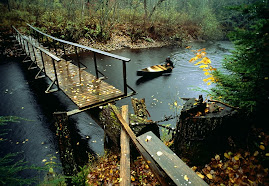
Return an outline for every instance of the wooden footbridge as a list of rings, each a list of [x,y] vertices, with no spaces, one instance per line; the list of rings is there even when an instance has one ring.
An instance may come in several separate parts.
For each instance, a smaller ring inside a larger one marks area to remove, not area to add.
[[[130,61],[130,59],[110,53],[95,49],[75,43],[56,38],[42,32],[36,28],[28,24],[31,35],[27,36],[22,34],[13,26],[14,33],[19,44],[26,55],[26,57],[23,62],[30,62],[29,69],[40,68],[35,78],[37,79],[47,77],[52,81],[45,92],[49,93],[62,90],[79,108],[68,112],[68,115],[76,114],[85,110],[105,104],[126,97],[130,96],[136,93],[127,83],[126,70],[126,63]],[[104,81],[107,77],[97,69],[97,61],[96,54],[98,54],[122,61],[123,69],[122,67],[123,75],[123,91],[109,84]],[[85,50],[94,53],[94,66],[95,75],[91,74],[84,69],[88,68],[80,62],[78,52],[79,49]],[[67,46],[75,51],[77,59],[76,62],[71,60],[63,59],[66,55],[66,48]],[[64,55],[62,56],[58,55],[59,48]],[[47,48],[41,41],[46,41]],[[129,94],[127,91],[128,87],[131,91]],[[53,46],[54,51],[51,51],[51,46]]]

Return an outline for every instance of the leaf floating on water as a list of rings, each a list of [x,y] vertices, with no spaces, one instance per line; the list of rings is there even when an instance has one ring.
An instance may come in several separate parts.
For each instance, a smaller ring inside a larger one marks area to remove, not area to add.
[[[184,178],[186,181],[189,181],[189,179],[187,175],[185,175]]]
[[[157,154],[159,156],[163,155],[164,154],[160,151],[158,151]]]

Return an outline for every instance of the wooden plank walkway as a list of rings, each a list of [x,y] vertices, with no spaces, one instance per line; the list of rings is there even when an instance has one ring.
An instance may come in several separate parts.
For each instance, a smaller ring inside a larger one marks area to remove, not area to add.
[[[123,97],[124,93],[118,89],[102,80],[98,84],[96,81],[96,76],[93,75],[82,69],[70,62],[68,62],[63,59],[57,62],[55,61],[55,65],[59,87],[80,109],[92,106],[108,100]],[[42,58],[43,57],[45,73],[53,82],[56,77],[55,75],[52,58],[48,55],[42,54],[42,56],[40,50],[34,47],[34,53],[32,48],[29,44],[29,50],[31,54],[31,60],[36,61],[36,65],[41,69],[43,68]],[[31,40],[34,44],[38,46],[44,48],[38,44],[36,40]],[[28,48],[25,43],[26,50],[28,51]]]
[[[150,131],[138,137],[137,138],[138,141],[143,147],[151,156],[154,160],[171,179],[173,180],[174,184],[179,185],[192,185],[207,186],[208,184],[203,180],[193,171],[171,150],[153,133]]]

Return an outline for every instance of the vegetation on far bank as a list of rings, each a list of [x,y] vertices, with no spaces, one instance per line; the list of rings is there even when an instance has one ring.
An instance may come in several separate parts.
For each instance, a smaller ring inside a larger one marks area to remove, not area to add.
[[[24,0],[20,1],[12,0],[7,0],[6,3],[1,3],[0,8],[3,13],[0,19],[0,23],[1,27],[10,28],[11,24],[17,27],[23,27],[29,23],[39,28],[43,31],[56,37],[70,41],[81,42],[87,45],[92,45],[96,47],[101,47],[102,43],[107,43],[109,48],[120,48],[126,46],[132,47],[134,43],[141,45],[160,46],[166,43],[180,43],[191,40],[210,40],[226,38],[226,34],[236,26],[244,26],[246,20],[235,11],[226,8],[246,2],[243,0],[234,1],[228,0],[198,1],[194,0],[190,1],[184,0],[180,1],[168,0],[122,0],[118,1],[112,0],[107,0],[103,1],[97,0],[82,0],[78,1],[68,0]]]

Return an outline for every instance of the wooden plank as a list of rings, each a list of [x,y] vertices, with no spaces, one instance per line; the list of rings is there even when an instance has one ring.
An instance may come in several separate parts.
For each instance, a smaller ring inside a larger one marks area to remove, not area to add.
[[[131,184],[130,159],[130,146],[129,141],[130,139],[128,135],[124,129],[122,127],[121,129],[120,141],[121,143],[121,150],[120,169],[120,178],[122,179],[120,183],[121,186],[127,186]],[[127,124],[129,124],[128,105],[124,105],[123,107],[122,105],[122,115]]]
[[[151,131],[142,135],[137,138],[138,141],[145,149],[151,156],[160,166],[173,181],[176,185],[189,185],[189,184],[202,186],[203,185],[209,185],[203,180],[193,171],[172,151],[153,133]]]
[[[116,106],[109,104],[111,107],[124,128],[132,141],[139,152],[147,162],[150,162],[149,165],[150,168],[159,181],[163,186],[169,185],[167,179],[166,181],[167,177],[165,175],[159,168],[155,163],[155,162],[152,158],[145,150],[139,142],[138,142],[134,133],[132,130],[123,118],[118,110]]]

